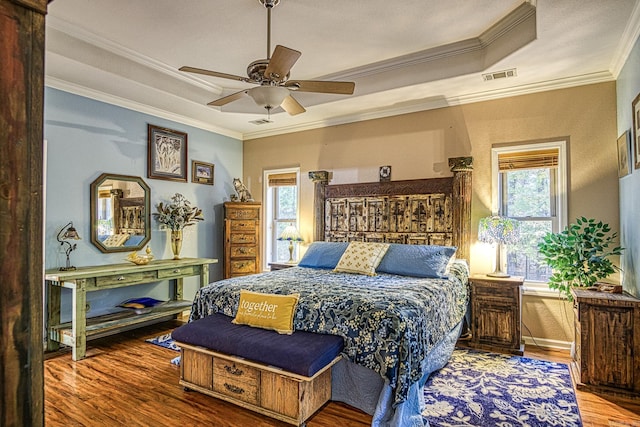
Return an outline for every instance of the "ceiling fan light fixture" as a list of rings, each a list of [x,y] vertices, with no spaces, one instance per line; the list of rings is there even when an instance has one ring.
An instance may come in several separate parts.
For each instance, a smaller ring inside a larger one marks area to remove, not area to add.
[[[287,88],[276,86],[270,86],[266,85],[252,88],[247,90],[247,94],[252,97],[256,104],[261,107],[265,108],[269,110],[280,106],[284,100],[289,95],[289,91]]]

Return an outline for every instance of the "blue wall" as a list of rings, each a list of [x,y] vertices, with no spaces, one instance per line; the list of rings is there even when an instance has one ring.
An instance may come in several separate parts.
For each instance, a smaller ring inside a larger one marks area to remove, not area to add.
[[[638,220],[638,212],[640,212],[640,169],[635,169],[635,163],[640,161],[634,152],[634,144],[632,140],[631,147],[631,154],[632,162],[630,174],[620,179],[620,229],[621,244],[625,249],[621,258],[623,285],[625,289],[640,298],[640,224]],[[618,136],[625,131],[630,131],[633,135],[632,103],[636,96],[640,96],[640,38],[635,44],[628,58],[617,79],[617,110]]]
[[[171,196],[177,192],[181,193],[195,205],[203,210],[205,219],[196,225],[185,228],[185,237],[181,255],[188,257],[217,258],[220,262],[210,266],[210,281],[222,278],[223,228],[223,214],[222,203],[233,193],[232,178],[242,176],[242,141],[164,119],[50,88],[45,89],[44,133],[47,143],[45,193],[46,197],[45,226],[45,268],[56,268],[65,264],[65,256],[56,240],[56,235],[65,224],[72,220],[82,238],[76,250],[71,253],[72,266],[85,266],[121,263],[128,253],[103,254],[90,241],[90,185],[101,173],[141,176],[151,189],[151,211],[161,201],[169,201]],[[147,123],[188,133],[188,181],[191,181],[191,159],[215,164],[213,185],[174,182],[147,178]],[[150,296],[161,299],[169,298],[167,282],[143,285],[122,289],[93,292],[87,295],[91,307],[90,316],[101,314],[127,298],[139,296]],[[167,231],[160,230],[157,222],[152,218],[151,223],[152,233],[150,246],[156,258],[171,258]],[[185,299],[192,299],[197,287],[197,278],[185,279]],[[62,305],[63,321],[70,318],[70,293],[64,291]]]

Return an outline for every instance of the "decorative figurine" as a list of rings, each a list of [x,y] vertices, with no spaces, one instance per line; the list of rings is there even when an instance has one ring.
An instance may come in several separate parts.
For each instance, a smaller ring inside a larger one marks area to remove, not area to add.
[[[233,181],[234,188],[237,194],[238,195],[234,197],[232,194],[232,200],[242,202],[253,202],[254,200],[251,194],[247,188],[242,182],[239,178],[234,178]]]

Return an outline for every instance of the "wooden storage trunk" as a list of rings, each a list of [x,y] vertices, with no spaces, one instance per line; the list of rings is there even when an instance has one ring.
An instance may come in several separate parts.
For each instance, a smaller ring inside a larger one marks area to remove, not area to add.
[[[204,348],[182,343],[177,343],[181,348],[181,377],[180,384],[187,388],[233,403],[237,405],[285,422],[300,426],[331,398],[331,368],[341,357],[336,358],[312,377],[307,377],[285,371],[278,368],[215,352]]]

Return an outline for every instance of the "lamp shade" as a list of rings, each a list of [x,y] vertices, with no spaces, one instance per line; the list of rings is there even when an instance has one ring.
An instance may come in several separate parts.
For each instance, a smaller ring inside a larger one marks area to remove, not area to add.
[[[284,241],[297,242],[301,242],[304,240],[303,239],[295,226],[291,225],[286,227],[277,239],[277,240]]]
[[[247,91],[247,94],[252,97],[256,104],[261,107],[265,108],[269,110],[280,106],[284,100],[289,94],[289,90],[283,87],[265,85],[252,88]]]
[[[502,216],[491,216],[487,217],[481,218],[479,224],[478,241],[486,243],[514,244],[518,242],[520,233],[519,222],[511,218]]]

